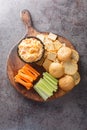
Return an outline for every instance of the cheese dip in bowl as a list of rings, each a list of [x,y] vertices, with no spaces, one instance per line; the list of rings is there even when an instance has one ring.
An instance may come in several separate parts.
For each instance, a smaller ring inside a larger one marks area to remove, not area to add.
[[[38,61],[42,58],[44,51],[44,46],[41,40],[35,37],[32,36],[30,37],[25,38],[19,42],[17,49],[18,55],[24,62],[28,63],[32,63]]]

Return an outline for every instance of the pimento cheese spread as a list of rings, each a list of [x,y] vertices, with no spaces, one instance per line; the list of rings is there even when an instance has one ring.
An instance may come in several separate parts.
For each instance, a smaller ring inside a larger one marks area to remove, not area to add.
[[[20,57],[26,62],[33,62],[37,61],[42,57],[44,49],[43,46],[43,44],[41,43],[42,42],[35,38],[27,38],[23,40],[22,41],[18,46],[18,52]]]

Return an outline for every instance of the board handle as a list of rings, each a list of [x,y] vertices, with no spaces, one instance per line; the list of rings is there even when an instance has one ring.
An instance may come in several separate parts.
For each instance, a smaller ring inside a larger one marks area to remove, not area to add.
[[[29,10],[25,9],[22,11],[21,12],[21,18],[26,27],[27,32],[26,36],[31,36],[29,35],[36,36],[37,32],[33,27],[32,20]]]

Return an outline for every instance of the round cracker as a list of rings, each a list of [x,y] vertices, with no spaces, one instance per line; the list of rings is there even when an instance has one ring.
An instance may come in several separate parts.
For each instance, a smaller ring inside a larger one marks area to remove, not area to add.
[[[77,63],[76,63],[71,60],[68,61],[64,62],[63,61],[64,71],[65,69],[65,74],[69,75],[73,75],[77,72],[78,68],[78,67]]]
[[[72,74],[73,79],[74,77],[75,85],[79,84],[80,80],[81,80],[79,72],[76,72],[73,76]]]
[[[76,50],[72,49],[72,53],[71,58],[76,64],[79,60],[79,54]]]

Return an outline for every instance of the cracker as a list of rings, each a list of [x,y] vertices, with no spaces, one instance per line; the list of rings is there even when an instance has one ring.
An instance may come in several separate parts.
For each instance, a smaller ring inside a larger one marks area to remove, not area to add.
[[[70,60],[65,62],[64,61],[63,66],[64,66],[65,74],[72,75],[73,75],[77,72],[78,68],[78,67],[77,63],[74,62]]]

